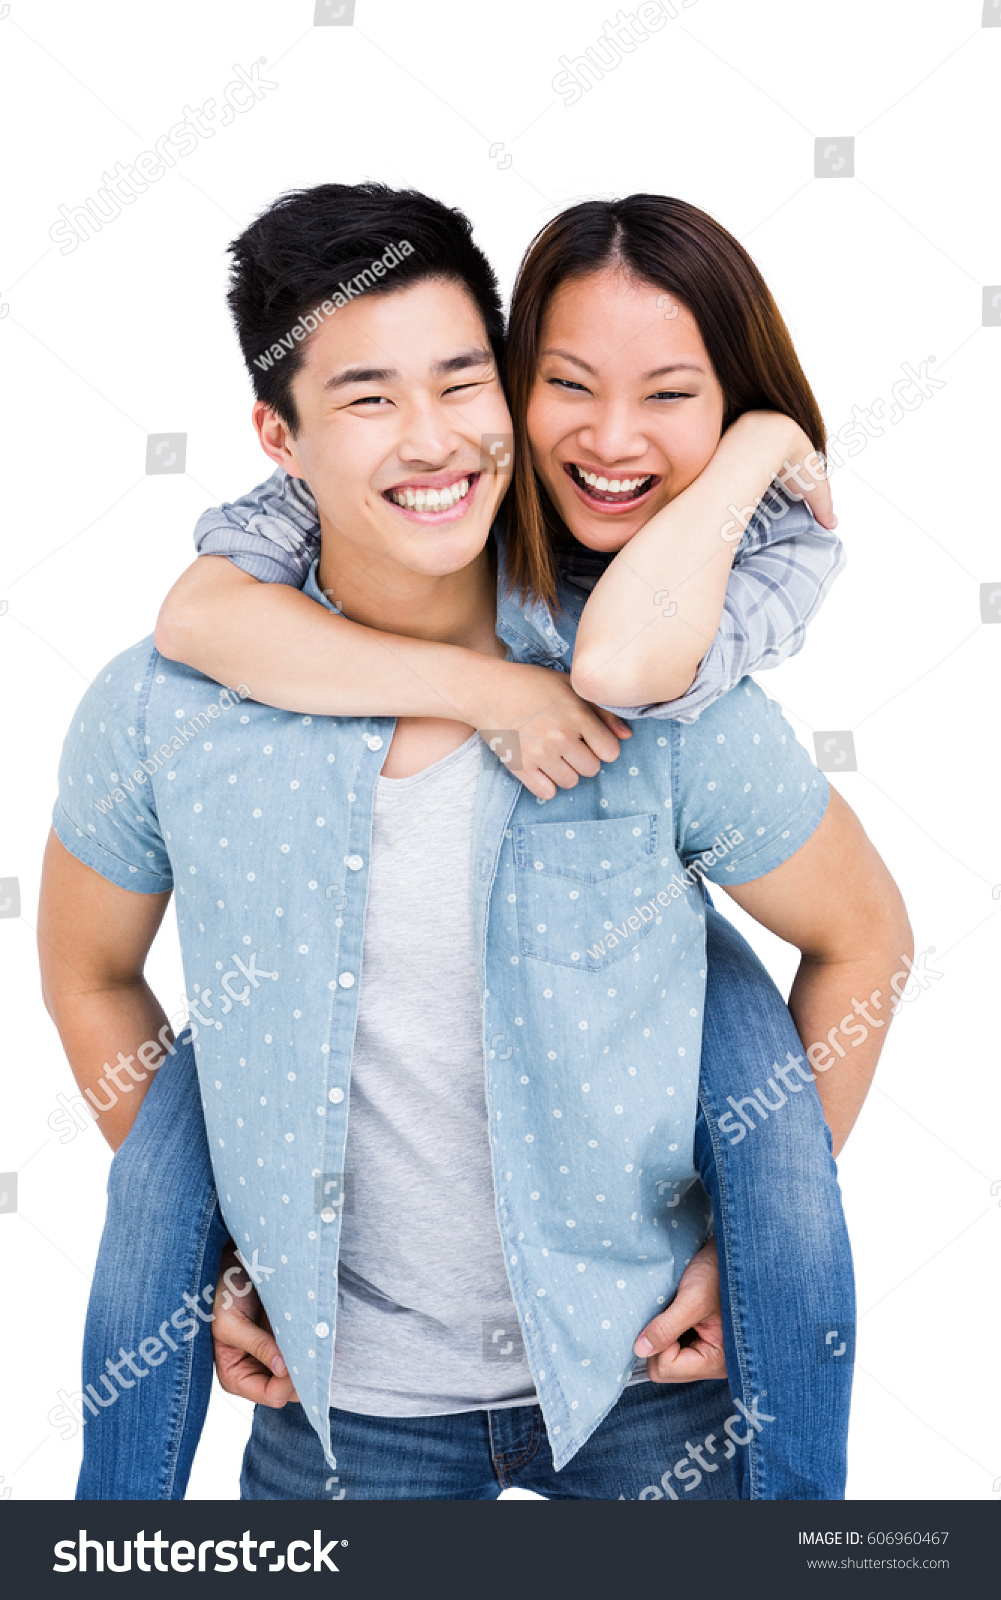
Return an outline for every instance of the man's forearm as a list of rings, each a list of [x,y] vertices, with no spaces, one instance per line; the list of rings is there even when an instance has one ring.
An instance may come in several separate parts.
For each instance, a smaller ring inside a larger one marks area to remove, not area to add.
[[[143,981],[108,989],[66,993],[56,998],[50,1009],[76,1081],[97,1118],[100,1130],[114,1151],[122,1143],[129,1132],[158,1067],[172,1048],[174,1037],[161,1006],[147,984]]]
[[[868,1094],[894,1010],[902,979],[906,977],[913,947],[903,939],[904,948],[891,955],[864,957],[841,963],[825,963],[804,956],[790,994],[789,1007],[807,1054],[807,1063],[815,1077],[824,1113],[832,1134],[834,1155],[839,1155]],[[891,979],[898,974],[896,990],[891,989]]]

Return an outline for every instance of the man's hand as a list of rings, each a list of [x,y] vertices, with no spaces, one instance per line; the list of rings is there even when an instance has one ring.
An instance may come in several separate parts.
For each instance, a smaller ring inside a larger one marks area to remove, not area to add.
[[[681,1278],[676,1298],[670,1307],[651,1321],[634,1342],[635,1354],[647,1357],[647,1375],[653,1381],[668,1384],[726,1377],[716,1242],[711,1239],[692,1259]]]
[[[223,1253],[213,1308],[214,1316],[212,1331],[216,1369],[221,1386],[227,1392],[273,1408],[281,1408],[290,1400],[298,1399],[257,1292],[237,1259],[234,1244],[230,1240]]]

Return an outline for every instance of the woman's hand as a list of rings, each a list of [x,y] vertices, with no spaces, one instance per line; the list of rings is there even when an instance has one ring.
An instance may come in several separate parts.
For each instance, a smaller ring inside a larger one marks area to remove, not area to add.
[[[715,1240],[710,1240],[692,1259],[681,1278],[676,1298],[670,1307],[651,1321],[634,1342],[634,1353],[647,1357],[647,1374],[653,1382],[674,1383],[726,1377],[726,1367],[723,1346],[718,1264]]]
[[[298,1398],[256,1290],[237,1258],[231,1239],[224,1248],[213,1307],[212,1333],[216,1370],[222,1388],[227,1392],[272,1408],[281,1408],[289,1401]]]
[[[825,465],[804,430],[787,417],[774,413],[748,413],[749,419],[757,419],[768,425],[767,419],[775,418],[779,434],[792,430],[790,445],[774,475],[792,498],[804,500],[818,523],[828,530],[834,530],[838,523],[833,507],[833,502]]]
[[[478,729],[501,759],[510,747],[513,759],[504,762],[537,798],[552,799],[558,788],[574,787],[582,776],[595,776],[602,762],[616,759],[620,739],[630,737],[628,725],[577,696],[567,675],[542,667],[505,661],[496,653],[383,632],[335,615],[298,590],[284,584],[258,582],[222,556],[201,556],[178,580],[162,608],[155,635],[157,650],[221,683],[234,684],[257,701],[289,711],[333,716],[447,719]],[[517,734],[517,747],[506,735]]]
[[[543,667],[499,661],[484,657],[476,665],[477,686],[469,690],[476,698],[474,725],[501,762],[511,770],[533,794],[542,799],[553,799],[557,788],[575,787],[581,777],[595,777],[602,763],[617,759],[620,739],[632,737],[628,724],[611,712],[586,702],[575,692],[568,675]]]

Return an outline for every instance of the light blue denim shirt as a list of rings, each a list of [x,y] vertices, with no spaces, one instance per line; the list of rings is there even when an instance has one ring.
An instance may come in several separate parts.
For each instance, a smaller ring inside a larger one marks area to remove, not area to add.
[[[474,829],[472,888],[496,1211],[512,1291],[557,1470],[573,1457],[618,1399],[634,1366],[632,1339],[672,1299],[683,1269],[705,1239],[709,1204],[692,1167],[705,976],[704,894],[693,860],[713,883],[745,883],[774,869],[801,846],[822,819],[829,791],[776,706],[749,678],[704,711],[693,727],[645,718],[600,775],[541,803],[492,757],[480,773]],[[343,1169],[375,786],[395,725],[392,719],[302,716],[234,698],[197,672],[162,658],[148,638],[110,662],[83,699],[65,742],[53,826],[67,850],[118,886],[145,893],[174,889],[206,1123],[224,1218],[253,1273],[303,1404],[330,1458],[328,1401],[335,1331],[340,1211],[322,1202],[325,1181]],[[559,632],[546,606],[518,607],[501,589],[497,628],[510,657],[568,668],[576,625],[573,595]],[[311,570],[304,591],[330,610]]]
[[[801,650],[809,624],[844,564],[844,550],[836,534],[820,526],[804,502],[794,500],[777,482],[772,484],[740,539],[726,589],[720,625],[687,691],[674,701],[612,708],[626,717],[655,716],[689,722],[751,672],[778,665]],[[225,556],[258,580],[301,587],[318,552],[320,534],[316,503],[306,483],[278,469],[269,478],[236,501],[207,509],[197,521],[194,540],[199,553]],[[582,552],[593,573],[587,582],[595,582],[593,552]]]

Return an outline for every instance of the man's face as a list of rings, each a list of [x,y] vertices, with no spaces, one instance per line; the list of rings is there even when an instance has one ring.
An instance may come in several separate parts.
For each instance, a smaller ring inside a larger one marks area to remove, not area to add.
[[[534,466],[565,523],[578,540],[594,550],[617,551],[662,507],[685,489],[705,467],[719,443],[726,404],[692,313],[652,285],[618,270],[607,270],[565,283],[554,293],[541,328],[539,366],[529,404],[528,427]]]
[[[301,425],[295,436],[259,401],[254,417],[267,454],[307,482],[318,503],[324,535],[345,559],[378,569],[385,579],[394,568],[439,577],[465,568],[481,551],[510,478],[481,447],[482,435],[511,433],[510,417],[482,317],[465,287],[452,281],[427,280],[398,291],[363,295],[325,320],[308,342],[305,360],[292,385]]]

